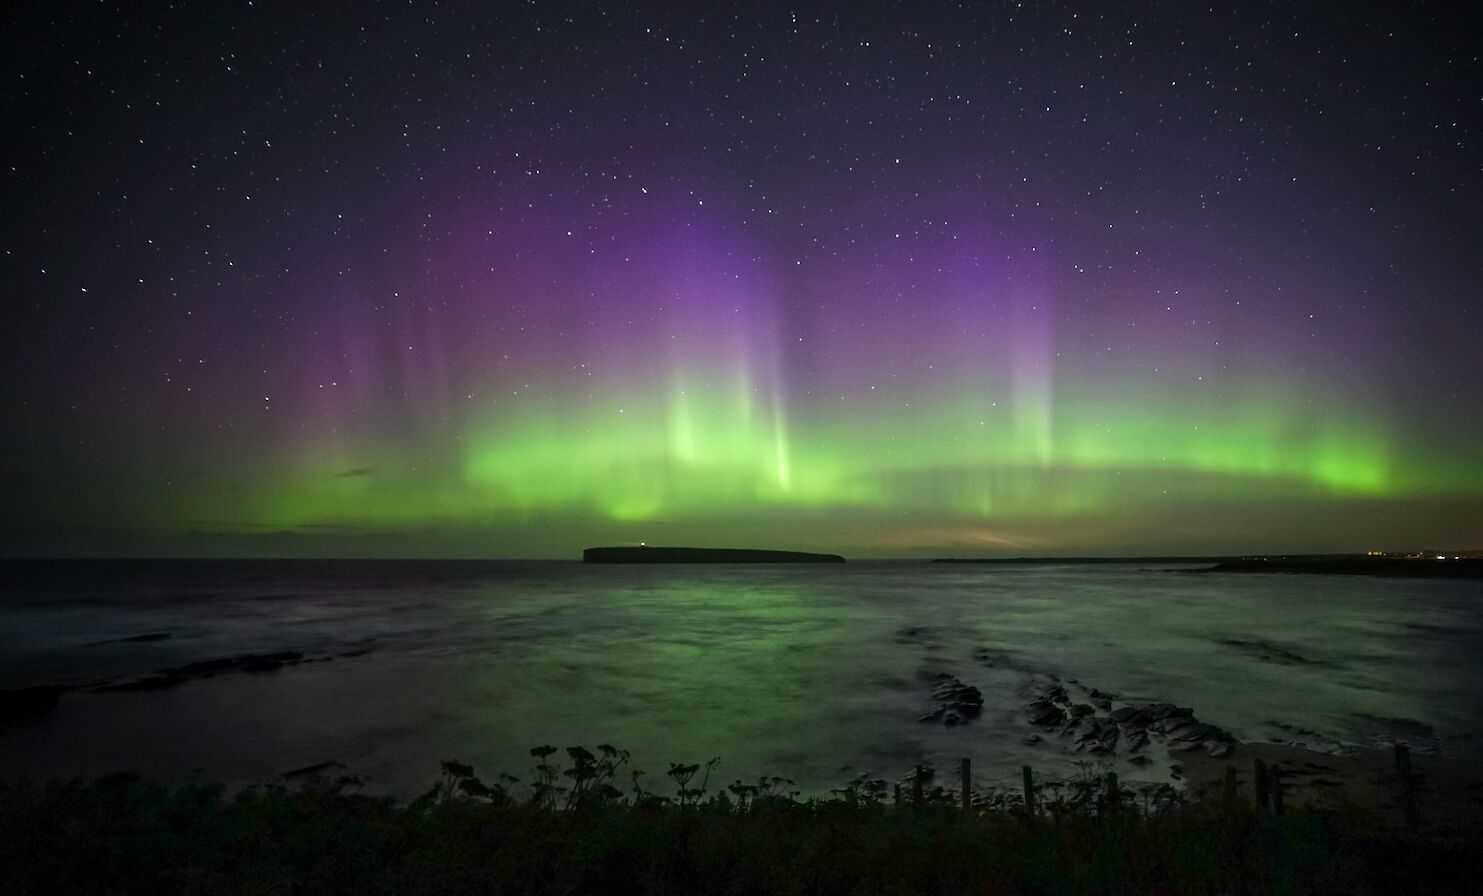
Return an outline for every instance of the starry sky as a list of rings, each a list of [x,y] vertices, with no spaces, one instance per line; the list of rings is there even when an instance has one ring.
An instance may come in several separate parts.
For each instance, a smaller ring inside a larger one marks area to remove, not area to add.
[[[964,3],[789,5],[221,4],[28,4],[5,14],[0,421],[0,554],[572,557],[585,545],[640,542],[838,550],[851,556],[1206,553],[1483,547],[1483,362],[1479,14],[1470,4],[1400,4],[1329,11],[1289,4]]]

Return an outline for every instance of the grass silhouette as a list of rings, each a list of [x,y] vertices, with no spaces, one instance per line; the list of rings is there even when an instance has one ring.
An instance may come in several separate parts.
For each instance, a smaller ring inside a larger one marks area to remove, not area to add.
[[[1037,789],[1033,814],[1011,790],[973,793],[970,809],[927,768],[912,773],[905,792],[863,774],[824,797],[804,798],[785,777],[710,787],[720,760],[669,766],[667,793],[649,791],[625,752],[604,744],[595,749],[536,747],[530,782],[504,773],[486,784],[466,763],[444,760],[438,782],[410,804],[365,794],[360,780],[350,776],[252,788],[234,794],[210,785],[160,786],[126,775],[67,782],[11,781],[0,785],[0,890],[8,894],[361,894],[714,893],[718,894],[1303,893],[1469,892],[1480,869],[1476,831],[1395,830],[1356,810],[1263,815],[1230,794],[1190,796],[1168,788],[1126,789],[1091,765]],[[899,792],[921,795],[919,800],[894,801]]]

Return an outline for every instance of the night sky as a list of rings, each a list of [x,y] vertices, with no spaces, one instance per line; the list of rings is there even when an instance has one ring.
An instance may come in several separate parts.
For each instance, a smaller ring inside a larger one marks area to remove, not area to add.
[[[1300,11],[1285,4],[842,4],[839,13],[789,6],[486,4],[218,4],[27,5],[5,14],[0,249],[0,554],[572,557],[587,544],[634,542],[828,549],[856,556],[1178,553],[1483,547],[1483,193],[1479,13],[1468,3]]]

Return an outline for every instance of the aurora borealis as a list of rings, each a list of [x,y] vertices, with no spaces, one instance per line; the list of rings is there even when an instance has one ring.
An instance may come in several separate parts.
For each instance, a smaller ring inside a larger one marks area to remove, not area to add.
[[[84,553],[573,557],[586,545],[637,541],[831,550],[854,556],[1292,551],[1483,547],[1483,331],[1476,311],[1481,277],[1477,13],[1445,5],[1356,12],[996,4],[816,10],[495,5],[473,11],[371,5],[315,10],[245,4],[149,10],[43,8],[11,13],[3,104],[10,127],[0,276],[6,299],[0,530],[3,553]]]

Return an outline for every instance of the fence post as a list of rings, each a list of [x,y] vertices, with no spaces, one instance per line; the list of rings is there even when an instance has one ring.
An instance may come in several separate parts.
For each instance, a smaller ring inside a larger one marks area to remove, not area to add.
[[[1269,785],[1272,813],[1277,816],[1282,816],[1284,812],[1284,799],[1282,777],[1282,770],[1280,765],[1274,764],[1269,771]]]
[[[894,804],[898,806],[902,803],[901,796],[901,786],[899,782],[893,785]]]
[[[1224,810],[1227,815],[1233,814],[1236,807],[1236,791],[1237,787],[1236,772],[1234,766],[1228,765],[1225,770],[1223,793],[1223,800]]]
[[[1254,795],[1257,814],[1265,814],[1268,809],[1268,781],[1266,764],[1260,759],[1255,759],[1253,767],[1254,779]]]
[[[1028,817],[1033,819],[1036,813],[1036,800],[1032,769],[1030,765],[1023,765],[1022,770],[1024,797],[1024,806]]]
[[[972,806],[971,791],[971,759],[966,757],[961,759],[961,793],[962,807],[965,812],[971,810]]]

